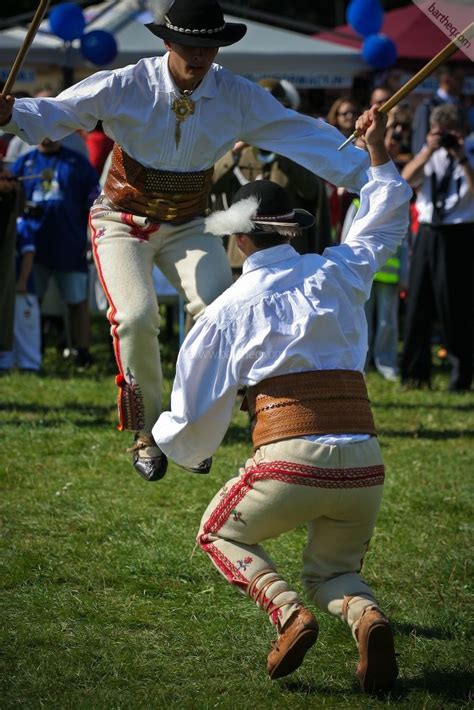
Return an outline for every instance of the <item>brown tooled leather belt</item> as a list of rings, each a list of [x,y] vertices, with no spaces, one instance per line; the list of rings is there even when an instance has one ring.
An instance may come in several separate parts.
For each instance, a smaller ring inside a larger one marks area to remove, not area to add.
[[[252,442],[255,450],[263,445],[286,439],[310,435],[341,434],[362,434],[377,435],[364,378],[360,372],[348,370],[322,370],[290,374],[269,378],[247,389],[242,409],[248,409],[251,417]]]
[[[147,168],[126,154],[116,143],[112,153],[112,163],[103,189],[108,200],[118,209],[148,218],[152,221],[182,223],[206,213],[212,184],[213,167],[200,172],[175,173]]]

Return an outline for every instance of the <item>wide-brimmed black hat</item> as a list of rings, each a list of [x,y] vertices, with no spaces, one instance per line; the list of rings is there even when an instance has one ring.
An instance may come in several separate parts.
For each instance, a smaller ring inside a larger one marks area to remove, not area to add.
[[[154,16],[154,22],[145,25],[153,34],[166,40],[185,45],[208,47],[228,46],[238,41],[245,35],[247,28],[245,24],[237,23],[226,23],[222,10],[217,0],[152,0],[151,5]]]
[[[226,210],[212,213],[206,220],[206,232],[222,236],[239,233],[248,234],[273,233],[283,236],[296,236],[300,231],[313,225],[315,220],[313,216],[308,211],[298,208],[293,208],[287,191],[279,185],[269,180],[256,180],[248,183],[239,189],[232,201],[232,205]]]

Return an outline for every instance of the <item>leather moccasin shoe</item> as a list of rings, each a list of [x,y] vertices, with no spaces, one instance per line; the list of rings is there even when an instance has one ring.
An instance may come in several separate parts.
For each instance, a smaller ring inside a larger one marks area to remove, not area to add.
[[[280,632],[277,640],[272,643],[273,647],[267,658],[267,669],[270,679],[276,679],[290,674],[300,666],[306,653],[315,643],[318,635],[319,629],[318,623],[313,614],[303,607],[302,607],[292,615]]]
[[[152,437],[142,436],[137,435],[135,439],[134,445],[130,450],[133,454],[133,465],[137,472],[147,481],[157,481],[164,477],[167,469],[167,457],[156,444]]]
[[[183,467],[187,470],[193,473],[200,474],[206,474],[210,472],[212,465],[212,457],[205,459],[199,463],[197,467]]]
[[[393,634],[389,622],[380,610],[375,607],[366,607],[360,619],[356,632],[359,655],[359,661],[356,671],[362,690],[367,693],[381,693],[390,690],[393,686],[398,675],[398,669],[395,652]]]

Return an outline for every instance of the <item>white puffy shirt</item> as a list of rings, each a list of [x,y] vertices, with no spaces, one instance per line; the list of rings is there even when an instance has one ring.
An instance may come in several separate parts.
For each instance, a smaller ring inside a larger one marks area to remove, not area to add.
[[[162,413],[153,429],[153,435],[158,445],[171,458],[184,466],[193,466],[212,455],[221,442],[229,425],[238,389],[255,384],[269,377],[314,370],[338,369],[363,371],[367,348],[367,329],[364,304],[370,293],[373,276],[403,240],[408,224],[408,204],[412,191],[393,163],[369,169],[369,181],[362,190],[360,207],[344,244],[326,249],[323,255],[311,254],[300,256],[291,245],[280,245],[254,253],[244,261],[242,276],[206,309],[185,340],[179,352],[171,401],[171,411]]]
[[[192,96],[196,111],[181,124],[181,139],[177,148],[175,141],[176,116],[171,109],[173,101],[180,95],[168,70],[168,53],[162,57],[146,58],[133,65],[117,70],[99,72],[67,89],[54,98],[18,99],[14,105],[11,122],[2,130],[15,133],[34,146],[46,137],[57,141],[77,129],[92,130],[98,120],[102,120],[105,133],[123,148],[127,154],[147,167],[178,172],[199,171],[209,168],[234,145],[236,140],[243,140],[252,145],[287,156],[330,182],[358,192],[367,179],[368,157],[364,151],[351,146],[338,153],[336,148],[345,139],[336,129],[322,120],[309,117],[285,108],[266,90],[214,63]]]

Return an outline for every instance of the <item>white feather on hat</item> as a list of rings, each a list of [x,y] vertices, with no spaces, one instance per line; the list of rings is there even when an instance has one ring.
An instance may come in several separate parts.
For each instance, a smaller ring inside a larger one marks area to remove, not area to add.
[[[250,196],[235,203],[226,210],[214,212],[205,219],[205,232],[220,236],[241,233],[250,233],[254,230],[255,226],[252,219],[256,216],[260,202],[258,198],[254,196]]]
[[[174,0],[149,0],[151,10],[153,15],[154,21],[157,24],[165,24],[165,17],[174,3]]]

